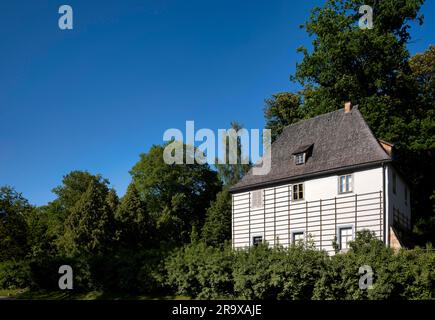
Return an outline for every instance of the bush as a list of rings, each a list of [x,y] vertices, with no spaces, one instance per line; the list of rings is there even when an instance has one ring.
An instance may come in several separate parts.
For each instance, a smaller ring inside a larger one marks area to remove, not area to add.
[[[163,255],[161,251],[156,249],[143,249],[139,251],[133,251],[130,249],[122,249],[114,252],[109,255],[97,257],[93,264],[93,273],[96,282],[101,289],[114,292],[137,293],[155,293],[164,289],[161,283],[163,278],[161,274],[163,269],[159,265]]]
[[[351,245],[351,249],[345,254],[338,254],[330,258],[313,292],[313,299],[340,299],[353,300],[368,299],[375,300],[398,299],[434,299],[435,259],[435,253],[419,249],[409,250],[403,249],[396,253],[374,237],[371,233],[365,231],[357,234],[356,240]],[[359,271],[360,266],[369,266],[373,272],[373,285],[371,289],[359,289],[359,281],[362,275]]]
[[[178,294],[191,296],[192,297],[205,299],[222,298],[229,298],[233,297],[233,290],[232,269],[233,255],[229,246],[227,245],[222,249],[208,246],[202,242],[190,244],[174,251],[173,254],[166,259],[165,266],[167,274],[167,279],[166,283],[174,289]]]
[[[30,269],[28,264],[29,263],[23,260],[17,261],[13,260],[9,260],[0,263],[0,289],[16,289],[29,287],[31,283]]]
[[[167,284],[173,288],[176,293],[202,299],[226,298],[257,299],[307,299],[351,300],[370,299],[374,300],[397,299],[434,299],[435,254],[429,250],[418,249],[410,250],[401,250],[397,253],[388,248],[371,233],[366,231],[357,234],[356,240],[351,243],[349,251],[330,257],[324,252],[298,245],[287,248],[272,248],[262,245],[245,250],[232,251],[228,245],[223,249],[208,246],[203,243],[193,243],[174,251],[172,255],[166,259]],[[359,272],[361,266],[369,266],[373,273],[373,283],[370,289],[360,288],[360,279],[367,271]]]
[[[238,251],[236,255],[236,260],[233,271],[234,285],[236,295],[244,299],[310,299],[316,282],[319,278],[324,267],[327,255],[323,252],[305,248],[301,246],[291,246],[289,249],[279,248],[270,249],[265,245],[261,245],[248,250]]]
[[[74,290],[81,291],[94,290],[96,288],[91,269],[90,257],[84,256],[72,257],[52,256],[54,257],[46,256],[33,259],[30,263],[30,268],[32,281],[32,285],[35,289],[54,290],[59,290],[58,282],[61,275],[59,273],[59,267],[63,265],[71,265],[73,272],[73,284]]]

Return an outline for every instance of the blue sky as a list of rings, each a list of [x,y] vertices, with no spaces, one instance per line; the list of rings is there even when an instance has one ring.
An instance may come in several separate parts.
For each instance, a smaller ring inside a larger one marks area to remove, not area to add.
[[[296,89],[289,79],[301,57],[296,51],[297,46],[310,44],[310,39],[298,26],[308,18],[310,8],[324,1],[230,1],[226,0],[142,1],[10,1],[0,1],[0,185],[12,185],[34,204],[41,205],[55,198],[50,190],[61,183],[62,176],[73,170],[87,170],[93,173],[102,173],[122,196],[130,180],[129,169],[137,162],[140,153],[147,151],[152,144],[161,144],[164,130],[171,128],[184,129],[186,120],[195,120],[195,128],[227,128],[232,120],[237,120],[249,128],[264,128],[263,110],[264,99],[277,92]],[[425,16],[425,25],[412,28],[413,39],[409,46],[411,53],[423,51],[434,41],[433,32],[435,28],[435,1],[427,1],[422,11]],[[58,28],[58,7],[63,4],[70,4],[74,10],[74,30],[62,31]]]

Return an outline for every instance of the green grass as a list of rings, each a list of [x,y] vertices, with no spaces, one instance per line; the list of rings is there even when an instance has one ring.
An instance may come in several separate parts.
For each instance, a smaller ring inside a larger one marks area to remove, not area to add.
[[[28,289],[10,289],[8,290],[4,289],[0,289],[0,297],[15,297],[21,294],[27,290]]]
[[[123,294],[109,293],[98,291],[79,293],[72,291],[34,291],[27,289],[16,289],[12,290],[0,290],[0,297],[8,297],[17,299],[34,300],[189,300],[189,297],[181,296],[161,295],[163,296],[151,295],[137,295]]]

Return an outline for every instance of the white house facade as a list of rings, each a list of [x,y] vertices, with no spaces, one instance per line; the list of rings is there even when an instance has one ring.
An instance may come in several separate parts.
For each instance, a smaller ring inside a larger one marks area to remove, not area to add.
[[[410,228],[411,215],[409,187],[394,166],[391,144],[376,139],[356,107],[346,104],[346,108],[287,126],[272,146],[272,166],[268,175],[256,176],[250,172],[231,189],[232,197],[232,240],[233,248],[244,248],[265,242],[272,246],[279,245],[286,247],[300,241],[310,241],[318,248],[334,254],[334,243],[344,252],[357,232],[366,229],[374,232],[377,237],[388,245],[398,247],[400,243],[397,237],[396,228]]]

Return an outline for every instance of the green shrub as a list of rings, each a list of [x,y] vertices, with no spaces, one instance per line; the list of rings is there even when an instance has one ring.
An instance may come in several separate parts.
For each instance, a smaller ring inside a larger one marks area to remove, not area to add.
[[[27,261],[21,260],[17,261],[13,260],[9,260],[0,263],[0,289],[16,289],[29,287],[31,283],[30,269]]]
[[[208,246],[203,243],[195,243],[176,250],[166,259],[167,284],[171,286],[176,293],[202,299],[224,298],[259,299],[304,299],[355,300],[370,299],[374,300],[397,299],[434,299],[435,255],[432,251],[420,249],[402,250],[397,253],[388,248],[371,233],[367,231],[358,233],[348,252],[329,257],[325,252],[299,245],[288,248],[269,248],[266,244],[248,249],[233,251],[228,245],[223,249]],[[373,283],[370,289],[360,288],[360,279],[368,271],[358,272],[362,266],[370,267],[373,273]]]
[[[173,288],[178,294],[191,296],[192,297],[205,299],[218,298],[231,298],[233,295],[233,281],[231,276],[232,270],[233,255],[229,246],[226,246],[222,249],[208,246],[203,243],[194,243],[176,250],[168,258],[165,263],[167,275],[167,284]]]
[[[268,248],[267,245],[262,245],[249,249],[236,252],[236,260],[233,271],[235,294],[244,299],[310,299],[316,282],[319,278],[324,266],[327,255],[323,252],[305,248],[301,246],[293,246],[287,249],[281,248]]]
[[[58,282],[61,275],[59,273],[59,267],[63,265],[71,265],[73,272],[73,284],[74,290],[82,291],[93,290],[96,288],[93,278],[91,267],[91,258],[86,256],[75,257],[49,256],[43,256],[31,260],[30,267],[32,281],[32,285],[35,289],[54,290],[59,290]]]
[[[433,252],[418,249],[410,250],[401,250],[397,253],[387,247],[370,232],[364,231],[358,233],[355,241],[351,243],[349,252],[342,254],[338,254],[330,258],[313,292],[313,299],[340,299],[353,300],[368,299],[375,300],[398,299],[434,299],[435,256]],[[373,272],[373,284],[371,289],[359,289],[359,281],[362,275],[359,271],[360,266],[369,266]]]
[[[100,289],[114,292],[139,293],[152,293],[163,290],[161,283],[163,281],[161,275],[163,268],[159,268],[160,261],[162,260],[162,251],[155,249],[144,249],[137,251],[133,251],[129,248],[115,251],[108,255],[97,257],[93,262],[93,267],[92,271],[94,278]]]

